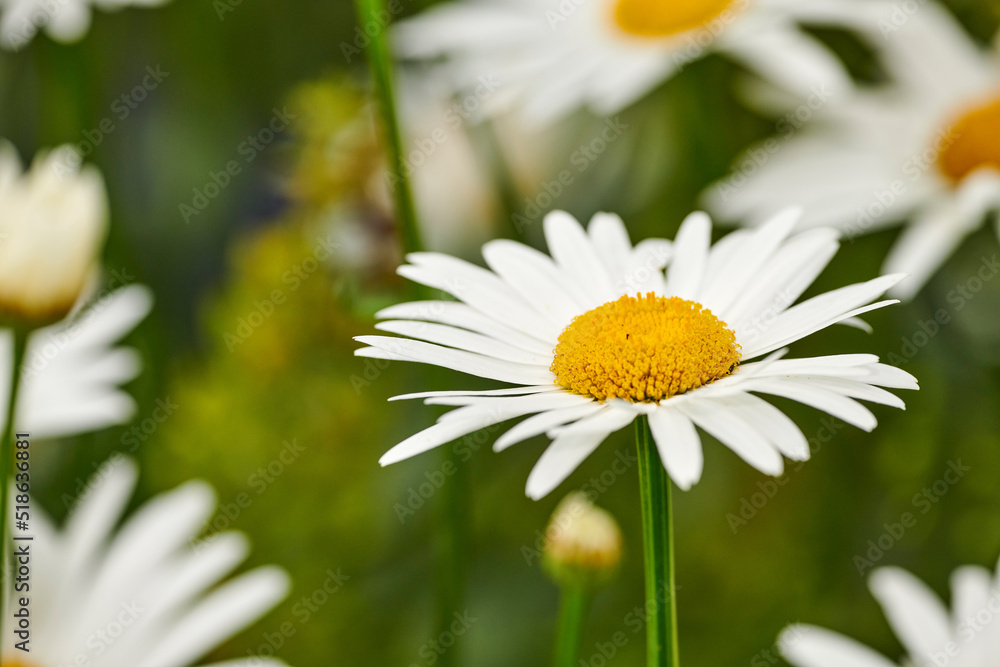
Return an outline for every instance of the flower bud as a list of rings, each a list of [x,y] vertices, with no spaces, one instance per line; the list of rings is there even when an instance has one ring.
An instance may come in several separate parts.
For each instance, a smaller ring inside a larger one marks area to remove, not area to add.
[[[94,270],[107,230],[107,202],[103,179],[94,166],[80,167],[80,157],[71,146],[66,146],[38,155],[30,169],[22,174],[20,164],[13,146],[0,141],[0,318],[3,324],[36,328],[63,319],[77,302]]]
[[[554,512],[546,531],[544,550],[544,561],[547,571],[560,585],[569,586],[595,587],[605,583],[614,577],[621,560],[623,544],[621,531],[614,517],[608,512],[592,504],[582,492],[573,492],[563,499]]]

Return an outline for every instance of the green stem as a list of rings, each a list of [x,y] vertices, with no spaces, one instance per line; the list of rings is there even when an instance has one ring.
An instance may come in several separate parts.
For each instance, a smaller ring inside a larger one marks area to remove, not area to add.
[[[466,536],[468,494],[465,489],[463,463],[456,458],[453,446],[445,449],[442,465],[457,471],[443,489],[438,514],[438,531],[437,634],[448,633],[454,621],[454,614],[463,612],[467,557]],[[372,73],[379,103],[393,178],[392,187],[403,250],[408,253],[421,251],[423,247],[418,218],[405,161],[404,141],[399,123],[393,83],[392,59],[386,37],[388,25],[374,31],[368,49],[368,60]],[[370,22],[381,25],[385,16],[391,16],[386,0],[354,0],[360,24],[365,26]],[[456,650],[452,649],[441,655],[437,663],[443,667],[457,664]],[[417,296],[423,295],[423,290],[417,288]]]
[[[0,563],[6,573],[6,547],[8,543],[8,492],[10,472],[16,431],[15,419],[17,402],[20,389],[23,362],[27,345],[27,332],[16,328],[13,330],[13,364],[9,399],[6,411],[6,420],[0,447]],[[5,618],[6,594],[0,594],[0,618]]]
[[[463,612],[468,558],[468,547],[466,529],[469,522],[467,510],[469,496],[466,464],[458,457],[452,444],[442,447],[443,459],[441,470],[452,470],[453,473],[440,489],[441,497],[437,505],[437,579],[436,636],[449,631],[455,620],[455,614]],[[443,667],[459,664],[457,652],[454,648],[440,655],[437,664]]]
[[[368,60],[375,83],[393,175],[393,192],[402,243],[405,252],[419,252],[422,248],[421,237],[410,183],[404,161],[404,142],[398,120],[392,73],[392,61],[386,37],[388,26],[375,30],[368,48]],[[359,21],[362,26],[372,21],[378,26],[382,17],[391,16],[385,0],[355,0]]]
[[[525,233],[515,216],[523,212],[519,210],[521,203],[520,194],[506,157],[494,123],[487,121],[478,124],[470,128],[470,134],[483,149],[478,151],[482,158],[480,163],[488,169],[496,186],[500,215],[504,221],[499,230],[502,235],[515,240],[521,239]]]
[[[675,588],[675,567],[673,545],[673,525],[670,481],[662,464],[649,429],[647,418],[643,416],[635,422],[643,524],[647,623],[647,667],[679,667],[679,656]]]
[[[590,596],[582,586],[563,586],[560,605],[554,665],[556,667],[576,667],[584,628],[590,605]]]

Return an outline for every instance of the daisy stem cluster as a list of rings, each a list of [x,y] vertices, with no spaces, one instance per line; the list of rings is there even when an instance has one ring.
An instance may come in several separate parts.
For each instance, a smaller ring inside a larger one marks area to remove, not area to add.
[[[6,409],[6,419],[2,442],[0,442],[0,542],[3,546],[0,552],[5,560],[8,542],[8,495],[9,481],[13,456],[13,445],[16,435],[15,415],[21,381],[22,367],[27,345],[28,335],[25,330],[17,327],[12,329],[13,341],[12,374],[9,399]],[[6,602],[6,594],[0,594],[0,618],[4,618]],[[4,644],[0,641],[0,651]],[[0,656],[0,664],[2,664],[2,656]]]
[[[679,667],[679,655],[675,587],[675,563],[673,547],[673,525],[670,481],[654,444],[647,416],[635,420],[643,527],[647,624],[647,667]]]

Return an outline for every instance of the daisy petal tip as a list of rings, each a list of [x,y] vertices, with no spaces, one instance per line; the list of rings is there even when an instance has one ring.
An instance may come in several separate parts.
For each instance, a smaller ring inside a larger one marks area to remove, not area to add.
[[[391,449],[383,455],[378,461],[380,467],[386,467],[395,463],[400,462],[403,458],[394,453],[392,449]]]
[[[766,224],[781,227],[787,227],[789,231],[796,226],[802,219],[805,213],[805,208],[802,206],[790,206],[780,210],[775,214],[768,218]]]
[[[690,478],[672,478],[674,483],[681,491],[686,492],[690,490],[699,480],[692,477]]]
[[[533,489],[530,485],[526,487],[525,492],[526,497],[536,502],[543,498],[547,493],[543,492],[538,489]]]
[[[689,226],[699,227],[711,229],[712,225],[712,220],[708,213],[704,211],[694,211],[685,217],[681,224],[682,227]]]

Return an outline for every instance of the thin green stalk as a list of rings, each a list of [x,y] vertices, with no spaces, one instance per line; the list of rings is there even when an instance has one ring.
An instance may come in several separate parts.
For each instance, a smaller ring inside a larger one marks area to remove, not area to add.
[[[562,588],[555,653],[554,667],[576,667],[584,628],[590,606],[591,596],[583,587],[569,585]]]
[[[643,416],[635,422],[643,524],[647,623],[647,667],[679,667],[679,657],[675,587],[675,568],[673,544],[673,525],[670,481],[662,464],[649,429],[647,418]]]
[[[407,167],[404,160],[404,140],[400,126],[394,92],[392,60],[386,37],[388,26],[384,26],[384,17],[391,16],[386,0],[354,0],[361,26],[372,24],[379,26],[371,37],[367,54],[374,81],[379,104],[392,173],[392,187],[403,250],[407,253],[423,250],[420,228]],[[443,447],[442,467],[457,471],[443,489],[437,514],[438,522],[437,635],[449,633],[455,615],[464,611],[464,596],[467,557],[466,534],[468,497],[465,488],[462,462],[457,459],[453,447]],[[441,655],[437,663],[443,667],[457,664],[456,650],[452,649]]]
[[[521,203],[520,193],[510,168],[494,123],[486,121],[478,124],[470,128],[470,134],[484,149],[477,152],[483,157],[481,162],[490,172],[496,185],[499,204],[499,215],[505,221],[500,227],[501,234],[512,239],[521,240],[526,232],[523,228],[524,212],[520,209]]]
[[[27,332],[14,328],[13,332],[14,344],[12,374],[9,400],[6,411],[6,424],[0,444],[0,563],[6,572],[6,556],[8,541],[8,490],[16,431],[15,419],[17,402],[21,383],[22,369],[27,343]],[[5,618],[6,595],[0,593],[0,618]],[[0,656],[0,664],[2,664],[2,656]]]
[[[397,115],[394,90],[392,61],[386,37],[387,26],[383,27],[381,21],[384,17],[391,16],[385,0],[355,0],[360,25],[364,26],[372,22],[379,27],[372,36],[368,49],[368,60],[375,83],[393,175],[392,186],[403,249],[407,252],[416,252],[422,249],[421,237],[411,187],[404,160],[404,142]]]
[[[467,464],[460,460],[452,445],[443,446],[443,461],[440,469],[454,471],[440,489],[441,496],[437,504],[437,584],[436,635],[449,631],[455,620],[455,614],[463,612],[468,558],[468,544],[467,537],[469,488]],[[444,667],[458,664],[456,652],[453,648],[439,657],[438,664]]]

